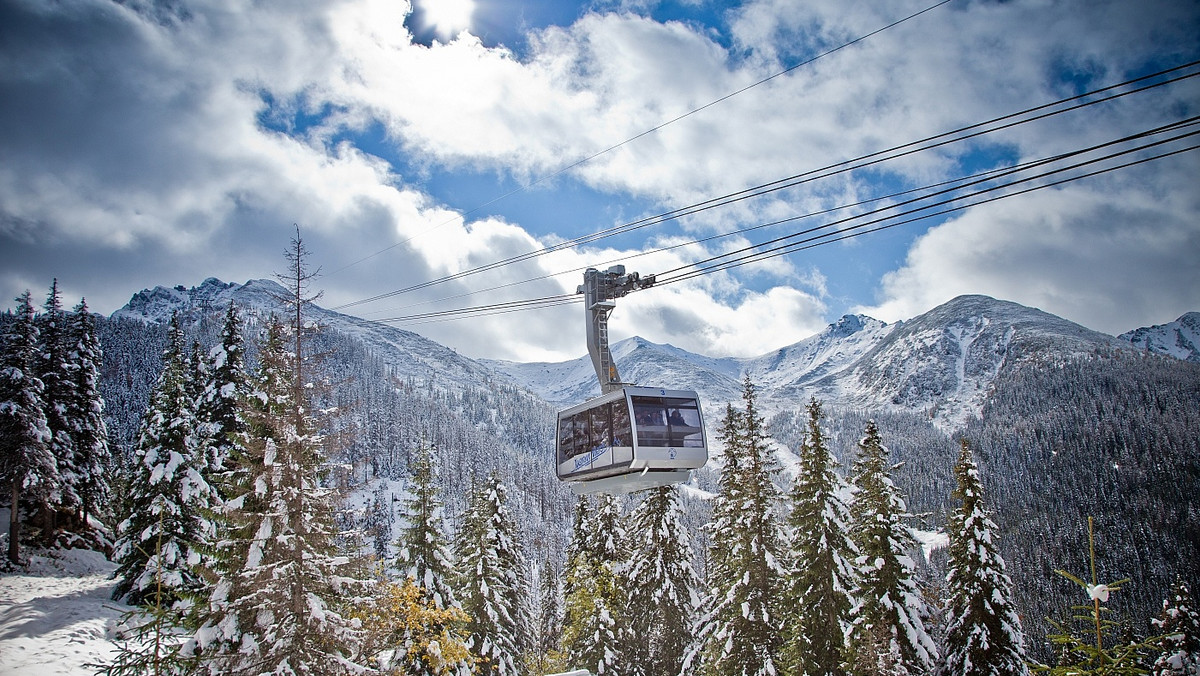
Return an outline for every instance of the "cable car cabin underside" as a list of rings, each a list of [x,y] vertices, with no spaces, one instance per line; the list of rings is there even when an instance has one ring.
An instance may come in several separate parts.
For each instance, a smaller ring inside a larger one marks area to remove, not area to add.
[[[570,482],[576,494],[601,492],[624,493],[689,481],[692,470],[702,467],[708,459],[706,436],[698,397],[694,391],[626,386],[559,413],[557,432],[557,475],[560,480]]]

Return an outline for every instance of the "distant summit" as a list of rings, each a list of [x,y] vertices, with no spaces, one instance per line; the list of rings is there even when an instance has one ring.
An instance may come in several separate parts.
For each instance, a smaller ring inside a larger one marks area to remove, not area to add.
[[[1121,334],[1119,338],[1139,347],[1154,353],[1167,355],[1180,359],[1193,362],[1200,362],[1200,312],[1188,312],[1171,323],[1140,328]]]

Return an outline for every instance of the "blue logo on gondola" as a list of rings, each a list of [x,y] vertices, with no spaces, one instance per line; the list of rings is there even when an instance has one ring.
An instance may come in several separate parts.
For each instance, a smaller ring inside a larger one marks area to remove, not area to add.
[[[575,465],[574,469],[578,470],[592,463],[607,452],[610,448],[606,443],[595,448],[587,454],[575,457]]]

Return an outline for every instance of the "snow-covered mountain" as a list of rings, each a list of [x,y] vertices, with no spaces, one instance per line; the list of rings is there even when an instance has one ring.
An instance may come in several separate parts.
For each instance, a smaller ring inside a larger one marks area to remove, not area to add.
[[[1188,312],[1171,323],[1140,328],[1121,334],[1118,338],[1129,342],[1136,346],[1158,354],[1163,354],[1189,361],[1200,362],[1200,312]]]
[[[496,375],[491,369],[419,334],[329,310],[313,305],[308,319],[360,340],[372,352],[390,366],[398,377],[444,390],[457,391],[467,387],[485,387]],[[282,311],[281,298],[287,297],[288,291],[276,281],[266,279],[250,280],[244,284],[226,283],[211,277],[195,287],[157,287],[136,293],[126,305],[113,313],[110,317],[156,324],[167,323],[174,312],[183,318],[195,321],[224,310],[232,300],[249,315],[263,317]]]
[[[977,415],[1000,371],[1033,360],[1058,361],[1100,350],[1129,348],[1124,342],[1036,309],[979,295],[960,296],[896,327],[860,358],[844,377],[826,377],[812,385],[827,398],[863,409],[879,408],[925,413],[946,429],[958,429],[971,417]]]
[[[748,374],[758,386],[763,407],[768,410],[798,409],[813,395],[833,407],[918,413],[930,417],[945,429],[958,429],[981,409],[993,380],[1005,368],[1036,359],[1059,360],[1104,349],[1130,350],[1130,344],[1039,310],[984,296],[962,296],[908,321],[889,324],[861,315],[847,315],[814,336],[762,356],[746,359],[707,357],[635,337],[616,344],[613,349],[622,378],[635,383],[696,389],[710,411],[740,397],[742,379]],[[524,364],[490,361],[485,363],[526,386],[543,399],[560,406],[576,403],[598,393],[594,372],[587,356],[569,362]]]

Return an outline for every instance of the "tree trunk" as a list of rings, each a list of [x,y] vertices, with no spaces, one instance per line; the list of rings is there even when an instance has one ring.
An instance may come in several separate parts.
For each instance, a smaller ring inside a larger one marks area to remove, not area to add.
[[[11,497],[12,497],[9,534],[8,559],[14,565],[19,563],[19,508],[20,486],[24,477],[14,477],[12,481]]]

